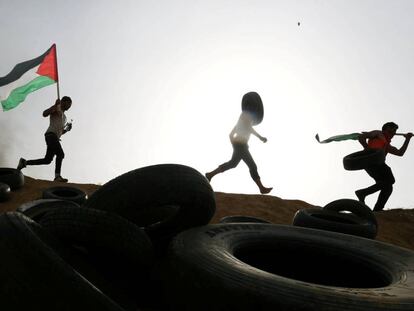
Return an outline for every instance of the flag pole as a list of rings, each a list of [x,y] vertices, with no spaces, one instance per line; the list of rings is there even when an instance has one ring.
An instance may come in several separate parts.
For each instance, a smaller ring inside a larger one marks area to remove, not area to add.
[[[59,78],[58,70],[57,57],[57,49],[56,44],[52,44],[55,46],[55,64],[56,72],[57,82],[56,80],[57,84],[57,95],[59,102],[60,100],[60,95]]]
[[[60,92],[59,85],[59,81],[57,81],[57,94],[59,101],[60,99]]]

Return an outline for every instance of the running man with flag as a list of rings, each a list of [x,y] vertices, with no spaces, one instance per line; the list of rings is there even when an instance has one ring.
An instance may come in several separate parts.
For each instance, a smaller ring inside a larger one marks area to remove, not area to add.
[[[28,165],[39,165],[50,164],[52,161],[54,156],[56,155],[55,175],[54,181],[63,182],[68,182],[66,178],[61,177],[61,167],[64,156],[64,152],[60,142],[60,136],[71,130],[72,124],[66,122],[66,117],[64,112],[68,110],[71,107],[72,101],[70,97],[64,96],[61,100],[57,99],[54,105],[47,109],[43,113],[43,117],[49,117],[50,124],[45,134],[44,134],[47,147],[46,154],[44,158],[33,160],[27,160],[21,157],[17,169],[20,170]]]
[[[367,132],[345,134],[341,135],[337,135],[321,141],[317,133],[315,137],[318,142],[322,144],[333,142],[337,142],[349,140],[357,140],[363,146],[364,150],[374,149],[383,151],[385,155],[390,154],[398,156],[404,156],[410,141],[413,136],[411,132],[405,134],[401,133],[396,133],[398,126],[395,122],[388,122],[383,125],[381,130],[375,130]],[[393,191],[393,184],[396,182],[391,169],[384,160],[379,163],[366,163],[368,164],[364,169],[368,174],[371,177],[375,180],[375,184],[366,188],[360,189],[355,191],[355,194],[360,202],[365,203],[365,199],[367,196],[379,191],[378,199],[373,209],[375,211],[380,211],[384,209],[385,205]],[[406,139],[403,144],[399,149],[391,145],[391,140],[395,135],[402,136]]]
[[[375,180],[375,184],[369,187],[355,191],[358,200],[364,203],[367,196],[376,192],[380,191],[378,198],[373,210],[375,211],[379,211],[383,210],[385,205],[389,198],[393,190],[393,184],[396,182],[391,169],[385,162],[370,166],[364,169],[368,174],[371,177]],[[390,154],[398,156],[402,156],[405,154],[411,138],[413,137],[413,133],[402,134],[405,138],[403,145],[398,149],[391,145],[391,140],[396,134],[398,126],[395,122],[388,122],[383,125],[381,130],[376,130],[368,132],[364,132],[358,136],[358,140],[365,149],[379,149],[384,150],[385,155]]]
[[[0,100],[3,111],[8,111],[15,108],[26,99],[30,93],[49,85],[56,83],[58,99],[56,100],[55,104],[43,112],[43,117],[49,117],[50,123],[45,135],[47,149],[45,157],[41,159],[31,160],[20,159],[19,163],[17,168],[20,170],[28,165],[35,165],[50,164],[56,154],[55,181],[63,182],[67,182],[67,179],[61,177],[61,166],[64,154],[60,141],[60,136],[71,130],[72,124],[66,122],[65,112],[71,107],[72,101],[70,97],[65,96],[60,100],[56,46],[54,43],[45,53],[33,59],[17,64],[8,75],[0,78]]]

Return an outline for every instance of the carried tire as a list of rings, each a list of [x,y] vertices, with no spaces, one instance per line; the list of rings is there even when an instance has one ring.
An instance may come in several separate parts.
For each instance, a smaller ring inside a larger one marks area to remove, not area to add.
[[[377,165],[385,162],[385,152],[381,149],[364,149],[364,150],[349,154],[343,158],[343,165],[346,170],[361,170],[373,165]]]
[[[40,199],[24,203],[17,208],[16,211],[21,213],[34,220],[37,222],[40,221],[43,216],[46,212],[60,208],[71,207],[80,207],[77,203],[71,201],[55,199]]]
[[[368,238],[372,239],[375,238],[377,231],[377,227],[371,222],[352,214],[347,214],[329,210],[317,208],[299,209],[295,214],[293,220],[293,225],[297,226],[330,231],[347,234]]]
[[[240,215],[233,215],[231,216],[227,216],[220,219],[219,223],[265,223],[269,224],[272,223],[268,221],[257,217]]]
[[[39,236],[40,226],[22,214],[11,212],[0,215],[0,251],[2,258],[2,263],[0,267],[0,297],[1,305],[4,310],[111,310],[122,311],[120,307],[85,279],[48,246]]]
[[[10,190],[15,190],[21,188],[24,184],[24,176],[21,171],[13,168],[0,168],[0,182],[7,184],[12,189]]]
[[[87,194],[82,190],[74,187],[66,186],[54,186],[56,187],[51,187],[44,190],[43,190],[42,194],[42,198],[45,199],[55,199],[71,201],[77,203],[78,205],[82,205],[87,199]]]
[[[181,233],[171,243],[165,270],[165,290],[175,310],[276,310],[329,311],[333,310],[350,311],[406,311],[414,309],[414,252],[387,244],[375,241],[337,233],[283,225],[251,224],[219,224],[195,228]]]
[[[256,125],[262,122],[264,115],[264,110],[263,103],[259,94],[255,92],[249,92],[244,95],[242,99],[242,111],[244,112],[248,112],[253,118],[253,124]]]
[[[9,200],[10,198],[10,192],[11,190],[9,185],[0,182],[0,202],[4,202]]]
[[[341,199],[330,202],[323,207],[324,210],[329,210],[339,212],[349,212],[355,215],[372,223],[378,228],[378,225],[376,217],[372,210],[365,204],[359,201],[351,199]]]
[[[160,242],[164,247],[174,235],[186,229],[207,224],[213,216],[215,211],[215,195],[207,179],[196,170],[188,166],[173,164],[161,164],[137,169],[119,176],[105,184],[92,194],[84,206],[102,210],[117,214],[144,228],[154,243]]]

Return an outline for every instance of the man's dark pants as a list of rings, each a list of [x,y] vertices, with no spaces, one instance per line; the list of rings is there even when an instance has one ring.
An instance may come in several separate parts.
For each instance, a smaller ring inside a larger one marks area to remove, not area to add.
[[[374,207],[374,211],[382,211],[393,190],[393,184],[396,182],[391,169],[387,164],[383,163],[382,164],[371,166],[364,170],[374,179],[376,183],[374,185],[364,189],[358,190],[364,197],[368,195],[372,194],[378,191],[380,191],[377,201]]]
[[[25,165],[39,165],[50,164],[52,161],[54,156],[56,155],[56,161],[55,174],[60,176],[62,161],[64,157],[64,153],[61,145],[59,139],[55,133],[49,132],[45,134],[45,138],[47,149],[45,157],[41,159],[32,160],[28,160]]]

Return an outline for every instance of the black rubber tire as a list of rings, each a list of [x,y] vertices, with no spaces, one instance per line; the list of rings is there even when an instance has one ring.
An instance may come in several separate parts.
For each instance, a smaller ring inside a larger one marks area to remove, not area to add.
[[[377,231],[377,227],[372,222],[362,219],[355,215],[351,214],[340,213],[333,211],[316,208],[308,208],[299,210],[295,213],[292,225],[297,226],[330,231],[363,237],[371,239],[375,238]]]
[[[265,223],[270,224],[272,223],[268,221],[257,217],[240,215],[234,215],[230,216],[226,216],[220,219],[219,223]]]
[[[0,181],[0,202],[4,202],[9,200],[10,198],[10,192],[11,190],[9,185],[4,183],[1,183]]]
[[[136,266],[139,270],[145,270],[152,265],[153,257],[153,253],[152,244],[146,233],[139,227],[120,216],[103,211],[81,207],[64,207],[48,211],[42,218],[39,223],[47,230],[69,244],[82,246],[90,253],[98,252],[98,254],[105,253],[107,257],[121,261],[125,264]]]
[[[372,223],[378,228],[378,225],[376,217],[372,210],[365,204],[359,201],[351,199],[338,199],[327,204],[322,208],[326,210],[330,210],[338,212],[343,212],[345,211],[350,212],[359,217]]]
[[[71,201],[54,199],[40,199],[24,203],[17,208],[16,211],[22,213],[28,217],[36,221],[36,222],[40,221],[44,214],[49,211],[59,208],[66,207],[80,207],[77,203]]]
[[[259,94],[255,92],[249,92],[244,95],[242,99],[242,111],[244,112],[248,112],[252,115],[253,119],[253,124],[256,125],[262,122],[264,115],[264,110],[263,103]]]
[[[36,222],[29,222],[27,223],[39,239],[54,251],[75,270],[106,295],[112,299],[126,310],[136,311],[138,307],[136,301],[126,294],[124,290],[121,289],[112,282],[103,276],[103,274],[96,268],[96,264],[90,260],[90,259],[83,251],[76,247],[62,243],[57,236],[48,231]],[[63,202],[75,204],[75,203],[68,201],[63,201]]]
[[[82,205],[87,199],[88,197],[86,193],[82,190],[74,187],[66,186],[54,186],[56,187],[51,187],[44,190],[43,190],[42,194],[42,198],[45,199],[55,199],[71,201],[77,203],[78,205]]]
[[[73,208],[61,208],[49,211],[42,217],[40,224],[49,232],[58,237],[65,243],[80,248],[85,251],[88,259],[104,277],[132,298],[138,303],[145,300],[145,282],[149,277],[148,273],[153,264],[154,255],[152,244],[144,230],[120,216],[103,211],[81,207]]]
[[[380,164],[385,162],[385,154],[383,150],[379,149],[364,149],[364,150],[349,154],[343,158],[343,165],[346,170],[359,170],[364,169],[370,166]]]
[[[10,187],[12,191],[21,188],[24,184],[24,176],[21,171],[13,168],[0,168],[0,182],[4,183],[10,186]]]
[[[2,261],[0,268],[0,298],[2,309],[7,310],[117,310],[124,310],[115,303],[84,278],[39,238],[33,229],[34,222],[20,213],[6,213],[0,216],[0,250]]]
[[[219,224],[195,228],[181,233],[171,243],[166,264],[164,280],[166,292],[174,310],[273,310],[330,311],[334,310],[349,311],[403,311],[414,310],[414,252],[376,241],[332,232],[282,225],[256,224]]]
[[[208,224],[215,212],[215,195],[207,179],[196,170],[188,166],[173,164],[162,164],[141,168],[131,171],[115,178],[105,184],[93,193],[85,204],[85,207],[103,210],[118,214],[141,227],[144,227],[154,244],[160,243],[164,245],[174,236],[178,233],[189,228]],[[174,212],[167,212],[167,208],[172,208]],[[154,214],[158,214],[159,219],[154,219]]]

